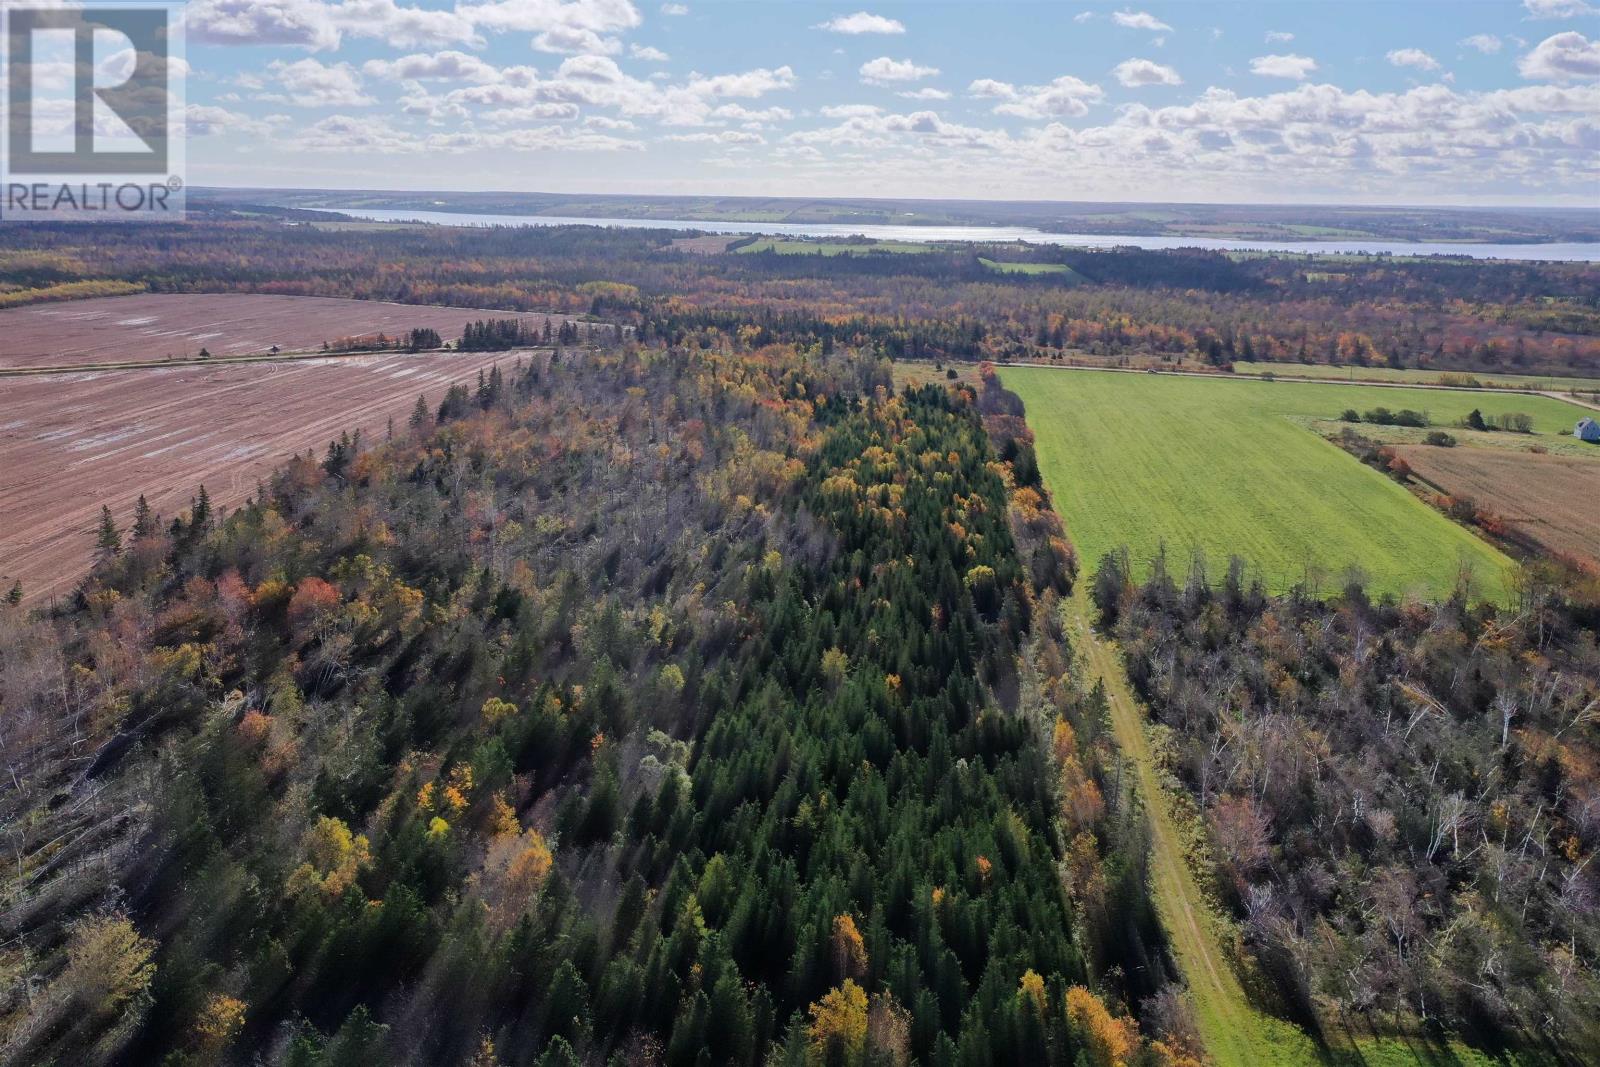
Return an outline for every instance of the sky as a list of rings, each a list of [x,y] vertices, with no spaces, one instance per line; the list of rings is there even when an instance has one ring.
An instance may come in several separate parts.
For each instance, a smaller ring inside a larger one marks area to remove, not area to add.
[[[681,194],[1151,201],[1600,205],[1600,8],[1584,0],[1374,0],[1090,5],[1082,2],[849,3],[561,0],[191,0],[186,9],[189,183],[199,185]]]

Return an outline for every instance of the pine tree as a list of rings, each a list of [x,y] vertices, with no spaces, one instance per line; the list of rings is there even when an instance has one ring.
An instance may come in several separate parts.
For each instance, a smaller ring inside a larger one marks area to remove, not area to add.
[[[114,557],[120,553],[122,545],[121,535],[108,506],[103,505],[96,545],[98,559],[102,563]]]
[[[212,520],[212,508],[206,488],[201,483],[198,493],[198,497],[191,509],[190,529],[193,534],[202,534],[211,528]]]
[[[136,504],[134,514],[134,522],[131,533],[135,542],[148,538],[156,532],[157,521],[144,495],[141,493]]]
[[[430,411],[423,395],[419,394],[409,419],[409,426],[414,430],[420,428],[429,421]]]

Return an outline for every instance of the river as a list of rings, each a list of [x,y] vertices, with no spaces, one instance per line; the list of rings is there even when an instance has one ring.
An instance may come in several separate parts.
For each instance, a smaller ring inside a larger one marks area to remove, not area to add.
[[[1600,262],[1600,242],[1560,242],[1535,244],[1416,242],[1371,240],[1267,241],[1221,238],[1053,233],[1027,227],[997,226],[846,224],[599,218],[493,214],[401,209],[328,208],[346,215],[375,221],[396,222],[412,221],[459,226],[540,226],[585,225],[821,238],[859,236],[898,242],[1025,242],[1095,248],[1129,246],[1147,249],[1197,248],[1230,251],[1267,251],[1332,254],[1449,255],[1483,259]]]

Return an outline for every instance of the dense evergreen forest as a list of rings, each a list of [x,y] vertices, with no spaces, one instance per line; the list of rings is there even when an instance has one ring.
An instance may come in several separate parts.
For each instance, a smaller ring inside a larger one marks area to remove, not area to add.
[[[1217,252],[950,246],[919,254],[811,255],[745,252],[704,255],[675,250],[676,232],[588,227],[403,229],[272,221],[201,211],[182,229],[98,226],[92,248],[73,225],[28,227],[0,260],[0,305],[126,291],[233,291],[355,297],[490,309],[589,312],[679,344],[710,331],[760,330],[760,343],[835,344],[876,351],[893,358],[1183,360],[1223,365],[1238,359],[1600,376],[1600,266],[1593,264],[1500,262],[1376,256],[1312,261],[1290,256],[1235,258]],[[1070,275],[996,274],[980,261],[987,255],[1070,266]]]
[[[0,707],[8,786],[0,1061],[19,1064],[738,1063],[1197,1063],[1144,888],[1142,820],[1122,789],[1096,695],[1073,685],[1056,607],[1076,571],[1071,547],[1044,497],[1017,402],[997,386],[893,393],[883,361],[774,348],[737,354],[726,344],[524,359],[418,413],[392,442],[346,440],[288,464],[233,515],[216,515],[202,489],[184,515],[103,515],[99,564],[71,604],[47,618],[0,605]]]
[[[1199,864],[1213,873],[1215,894],[1238,919],[1280,1009],[1306,1021],[1354,1016],[1431,1023],[1490,1044],[1541,1044],[1586,1063],[1600,1046],[1600,898],[1591,862],[1600,843],[1600,599],[1573,600],[1552,567],[1526,570],[1514,610],[1502,612],[1459,596],[1439,605],[1369,601],[1357,580],[1324,601],[1307,589],[1276,600],[1249,584],[1236,560],[1218,587],[1198,564],[1179,582],[1162,562],[1144,585],[1130,583],[1126,558],[1112,554],[1095,571],[1093,593],[1103,619],[1121,641],[1132,681],[1160,723],[1170,769],[1191,799],[1203,841]]]

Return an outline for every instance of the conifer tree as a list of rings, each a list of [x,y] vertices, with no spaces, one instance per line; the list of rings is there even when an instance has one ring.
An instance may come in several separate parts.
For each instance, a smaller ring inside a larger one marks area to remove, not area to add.
[[[103,505],[96,544],[97,558],[102,563],[120,554],[122,543],[121,534],[108,506]]]

